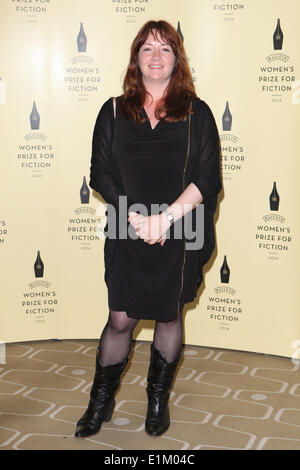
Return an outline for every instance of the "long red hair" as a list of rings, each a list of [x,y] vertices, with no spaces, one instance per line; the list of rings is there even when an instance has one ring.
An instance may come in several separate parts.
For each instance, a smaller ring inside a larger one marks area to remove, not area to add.
[[[146,98],[147,92],[142,79],[142,74],[138,65],[138,52],[147,39],[150,32],[157,38],[157,33],[168,44],[171,46],[176,59],[175,66],[164,96],[159,102],[156,108],[155,115],[157,119],[164,119],[165,121],[174,122],[187,118],[187,112],[191,101],[196,95],[195,88],[182,41],[177,31],[172,25],[165,21],[155,21],[151,20],[144,24],[138,33],[132,44],[129,64],[125,76],[123,84],[123,94],[120,98],[119,105],[119,112],[126,118],[141,123],[146,120],[140,117],[140,112],[144,105]]]

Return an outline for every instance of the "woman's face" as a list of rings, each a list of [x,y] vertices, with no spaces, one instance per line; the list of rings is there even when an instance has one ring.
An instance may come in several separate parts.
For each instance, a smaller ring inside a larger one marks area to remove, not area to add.
[[[176,59],[171,46],[165,43],[158,32],[156,39],[153,34],[150,32],[147,39],[140,49],[138,55],[138,62],[143,78],[145,85],[150,84],[159,83],[166,86],[170,80],[175,65]]]

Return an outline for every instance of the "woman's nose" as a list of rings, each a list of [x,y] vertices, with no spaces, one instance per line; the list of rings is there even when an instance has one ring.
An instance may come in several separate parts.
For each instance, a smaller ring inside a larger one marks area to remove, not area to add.
[[[152,56],[153,58],[154,59],[159,59],[161,55],[160,51],[159,49],[155,49],[154,47],[153,52]]]

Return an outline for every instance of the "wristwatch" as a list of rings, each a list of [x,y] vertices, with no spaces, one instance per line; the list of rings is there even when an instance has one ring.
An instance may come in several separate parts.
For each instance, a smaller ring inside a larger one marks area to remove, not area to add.
[[[171,225],[175,224],[174,223],[174,218],[172,214],[167,210],[162,211],[165,213]]]

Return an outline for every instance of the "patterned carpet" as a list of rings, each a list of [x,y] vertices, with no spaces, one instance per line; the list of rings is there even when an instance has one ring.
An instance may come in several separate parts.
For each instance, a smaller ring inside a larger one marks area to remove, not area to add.
[[[177,374],[170,401],[171,427],[162,437],[149,437],[144,430],[144,419],[146,411],[146,381],[150,352],[150,343],[138,341],[134,343],[130,360],[126,368],[121,387],[116,396],[117,405],[111,421],[104,424],[98,434],[86,439],[75,439],[73,435],[76,422],[87,405],[91,383],[94,375],[95,354],[97,345],[97,340],[46,341],[10,344],[6,345],[6,364],[0,364],[0,450],[80,450],[84,449],[113,451],[146,449],[159,450],[210,450],[214,449],[257,450],[300,450],[300,386],[299,363],[293,363],[290,359],[251,353],[192,346],[185,346],[183,359]]]

